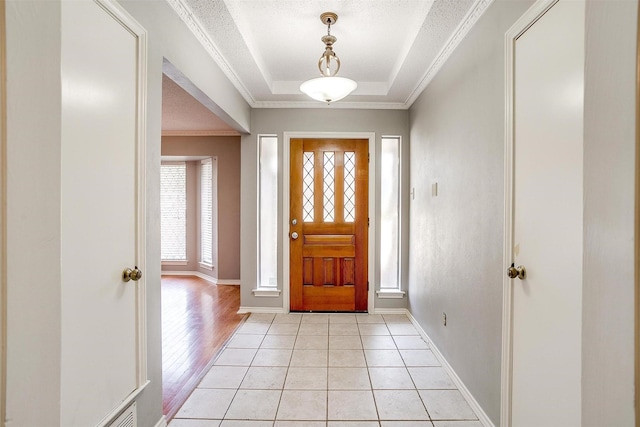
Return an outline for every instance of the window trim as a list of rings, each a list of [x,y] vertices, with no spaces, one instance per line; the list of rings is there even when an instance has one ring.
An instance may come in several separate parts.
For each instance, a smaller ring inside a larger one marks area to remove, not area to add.
[[[402,192],[402,168],[403,164],[402,159],[402,137],[398,135],[382,135],[380,141],[381,156],[382,154],[382,147],[384,139],[392,139],[397,141],[397,162],[398,160],[397,191],[398,196],[397,205],[397,260],[396,283],[396,287],[387,287],[383,288],[381,281],[378,285],[378,289],[376,292],[379,298],[403,298],[406,292],[402,290],[402,216],[403,212],[402,205],[403,201]],[[380,222],[382,223],[383,219],[382,217],[383,213],[380,211]],[[381,170],[381,177],[385,176],[385,172]],[[379,251],[378,256],[382,260],[382,255]],[[382,271],[380,271],[379,277],[382,278]],[[382,269],[382,262],[379,267]]]
[[[166,266],[184,266],[188,265],[188,261],[184,260],[162,260],[161,263],[161,265]]]

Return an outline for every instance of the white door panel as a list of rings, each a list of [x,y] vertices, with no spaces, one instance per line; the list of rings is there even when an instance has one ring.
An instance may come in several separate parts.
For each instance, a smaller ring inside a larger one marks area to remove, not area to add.
[[[584,2],[561,0],[519,37],[515,45],[515,63],[513,221],[513,260],[516,266],[525,265],[527,272],[526,280],[513,279],[513,317],[512,426],[578,427],[581,423],[582,226],[583,179],[582,174],[583,150]]]
[[[122,270],[138,264],[138,192],[137,168],[138,156],[138,38],[99,4],[91,1],[62,1],[62,66],[61,243],[62,292],[61,425],[67,427],[97,425],[138,388],[138,347],[137,288],[143,283],[122,280]]]

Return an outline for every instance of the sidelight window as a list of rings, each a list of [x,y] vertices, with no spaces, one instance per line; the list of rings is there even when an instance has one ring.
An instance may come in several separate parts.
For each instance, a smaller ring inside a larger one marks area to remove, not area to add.
[[[401,209],[400,188],[400,137],[383,136],[381,147],[381,163],[380,198],[381,209],[380,232],[380,285],[381,295],[386,292],[391,294],[395,291],[401,291],[400,274],[400,215]]]
[[[278,287],[277,264],[277,240],[278,220],[277,216],[278,196],[278,141],[276,136],[261,135],[258,139],[258,158],[259,162],[258,193],[258,214],[259,218],[258,227],[258,289],[274,290]]]

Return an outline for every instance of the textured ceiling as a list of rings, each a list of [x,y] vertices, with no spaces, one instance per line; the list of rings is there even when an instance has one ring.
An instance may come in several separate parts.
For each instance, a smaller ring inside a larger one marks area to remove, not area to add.
[[[333,48],[343,63],[339,75],[356,81],[359,87],[353,94],[327,108],[409,108],[451,52],[493,0],[166,0],[209,52],[249,104],[254,108],[293,107],[328,107],[299,93],[300,82],[320,76],[316,65],[324,47],[320,39],[326,32],[326,27],[319,19],[321,12],[332,11],[339,15],[331,33],[338,38]]]

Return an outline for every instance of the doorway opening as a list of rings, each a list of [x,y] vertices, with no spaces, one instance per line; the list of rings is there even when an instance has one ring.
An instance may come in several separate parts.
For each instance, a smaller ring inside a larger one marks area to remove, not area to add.
[[[171,420],[202,379],[227,340],[244,319],[244,315],[237,314],[240,303],[240,270],[239,266],[240,246],[240,134],[221,119],[212,110],[210,100],[201,92],[183,75],[165,60],[163,68],[161,167],[161,257],[162,271],[161,294],[163,364],[163,414]]]
[[[368,271],[367,267],[369,214],[368,209],[368,182],[369,168],[367,139],[330,139],[296,138],[290,141],[290,307],[291,311],[330,311],[367,312]]]
[[[364,308],[356,311],[365,311],[372,312],[374,308],[375,283],[377,282],[375,243],[376,217],[375,213],[376,199],[376,167],[370,166],[367,173],[368,179],[366,187],[368,205],[365,209],[366,213],[366,238],[368,243],[366,252],[366,275],[369,286],[365,287],[366,302]],[[375,133],[371,132],[284,132],[283,137],[284,141],[283,148],[283,170],[291,171],[291,161],[292,143],[294,139],[312,139],[365,140],[367,148],[365,156],[369,165],[376,165]],[[290,215],[291,203],[290,197],[291,185],[291,178],[290,173],[284,173],[282,179],[281,190],[283,195],[282,200],[282,211],[289,214],[282,217],[283,259],[283,271],[291,271],[292,267],[290,258],[292,237],[295,230],[291,230],[292,221],[301,219]],[[294,291],[289,275],[285,274],[283,278],[283,310],[288,313],[292,309],[292,301],[291,296]],[[322,207],[322,199],[318,202]],[[336,311],[332,309],[328,311]]]

